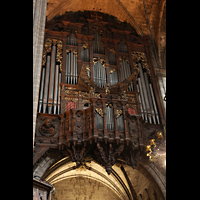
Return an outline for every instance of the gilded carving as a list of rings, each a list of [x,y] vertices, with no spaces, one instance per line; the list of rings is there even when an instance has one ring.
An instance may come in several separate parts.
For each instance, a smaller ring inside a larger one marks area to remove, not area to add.
[[[103,66],[105,69],[105,59],[97,58],[93,58],[93,61],[94,65],[99,61]]]
[[[88,47],[88,43],[83,43],[81,47],[81,49],[87,49]]]
[[[56,61],[59,62],[60,62],[60,69],[62,72],[62,67],[61,69],[62,65],[63,53],[63,49],[62,42],[63,41],[59,40],[57,42],[57,46]]]
[[[116,110],[116,118],[117,118],[124,112],[122,110]]]
[[[132,56],[133,61],[137,64],[135,64],[136,74],[140,73],[139,72],[139,68],[137,66],[138,64],[136,63],[140,62],[142,66],[142,67],[146,69],[148,74],[151,76],[150,70],[148,65],[147,62],[146,54],[143,52],[141,52],[133,51]]]
[[[130,64],[129,59],[125,56],[119,56],[120,65],[123,59],[124,60],[128,62],[128,64]]]
[[[104,117],[104,114],[102,109],[101,108],[97,108],[95,109],[98,114],[102,117]]]
[[[112,52],[110,53],[115,54],[115,50],[112,48],[108,47],[109,52]]]
[[[115,69],[110,69],[109,72],[111,74],[115,72],[117,70]]]

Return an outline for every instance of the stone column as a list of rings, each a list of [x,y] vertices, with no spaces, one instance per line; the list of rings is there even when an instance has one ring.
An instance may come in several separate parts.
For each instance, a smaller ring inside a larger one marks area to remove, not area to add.
[[[39,88],[41,72],[42,55],[43,51],[44,33],[45,24],[46,16],[47,0],[36,0],[38,1],[33,1],[33,147],[34,145],[35,135],[36,119],[38,103],[39,92]]]

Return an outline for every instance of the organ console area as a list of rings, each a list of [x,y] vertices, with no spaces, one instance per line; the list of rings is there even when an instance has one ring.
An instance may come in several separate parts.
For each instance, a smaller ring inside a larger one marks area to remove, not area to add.
[[[148,146],[149,135],[153,134],[162,129],[163,117],[163,113],[161,103],[162,99],[159,96],[159,90],[153,66],[151,53],[149,49],[150,44],[147,39],[138,35],[133,27],[125,22],[120,22],[114,17],[110,15],[101,13],[95,18],[96,12],[84,11],[86,12],[66,12],[63,16],[58,16],[46,23],[43,55],[39,96],[38,103],[38,113],[36,131],[36,145],[50,146],[67,152],[78,165],[83,161],[87,153],[85,152],[90,152],[93,157],[105,166],[108,173],[110,173],[111,168],[118,156],[122,154],[128,163],[133,167],[137,163],[134,156],[139,156],[139,151],[145,152],[147,144]],[[109,157],[105,157],[103,151],[113,153],[113,158]]]

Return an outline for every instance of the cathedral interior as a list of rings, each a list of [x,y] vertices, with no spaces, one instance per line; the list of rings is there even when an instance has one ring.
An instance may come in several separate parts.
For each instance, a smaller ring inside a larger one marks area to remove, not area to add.
[[[46,0],[33,0],[33,200],[40,200],[166,200],[166,195],[166,0]]]

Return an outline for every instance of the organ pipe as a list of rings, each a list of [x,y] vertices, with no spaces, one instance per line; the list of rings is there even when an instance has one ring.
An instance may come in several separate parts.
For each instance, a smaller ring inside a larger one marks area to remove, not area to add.
[[[59,76],[58,78],[59,74],[59,65],[56,65],[55,79],[54,92],[54,114],[56,114],[57,103],[58,99],[58,80]]]
[[[138,63],[139,68],[140,72],[141,84],[143,95],[144,93],[144,98],[146,106],[146,110],[149,115],[151,112],[150,108],[149,101],[147,93],[147,91],[144,79],[143,71],[140,63]],[[148,115],[149,123],[152,123],[151,118],[152,117]]]
[[[141,111],[142,118],[144,119],[144,115],[143,106],[141,99],[141,94],[139,94],[139,100]],[[137,83],[137,88],[138,92],[140,92],[138,84]]]
[[[153,91],[152,86],[153,85],[149,84],[152,97],[155,111],[158,124],[160,124],[158,113],[156,104]]]
[[[45,69],[46,68],[42,68],[42,73],[41,84],[40,89],[41,87],[40,91],[39,104],[39,112],[38,110],[39,114],[41,111],[43,99],[44,83]]]
[[[50,60],[51,58],[49,54],[47,57],[46,69],[45,84],[44,94],[43,105],[43,113],[44,113],[46,112],[47,104],[48,93],[49,81],[50,65]]]
[[[74,65],[73,58],[73,53],[71,51],[70,57],[71,61],[71,65],[70,66],[71,70],[70,74],[71,80],[70,84],[74,84],[72,82],[73,78],[72,75],[73,77],[73,63]]]
[[[152,96],[150,92],[150,88],[148,79],[147,74],[145,71],[144,75],[146,86],[149,99],[150,105],[152,116],[154,123],[155,125],[156,123],[156,122],[154,110],[152,102],[152,97],[150,96]]]
[[[141,85],[141,81],[140,78],[138,78],[139,90],[141,96],[143,111],[144,109],[144,118],[146,122],[148,122],[147,117],[147,112],[144,98],[143,89]]]
[[[61,100],[60,94],[61,92],[61,85],[60,87],[61,79],[61,73],[59,73],[59,77],[58,86],[58,114],[60,114]]]
[[[55,66],[55,62],[56,50],[56,46],[54,46],[52,47],[51,58],[51,66],[50,75],[49,90],[48,105],[48,112],[50,115],[52,111],[53,97],[53,92],[54,80]]]

